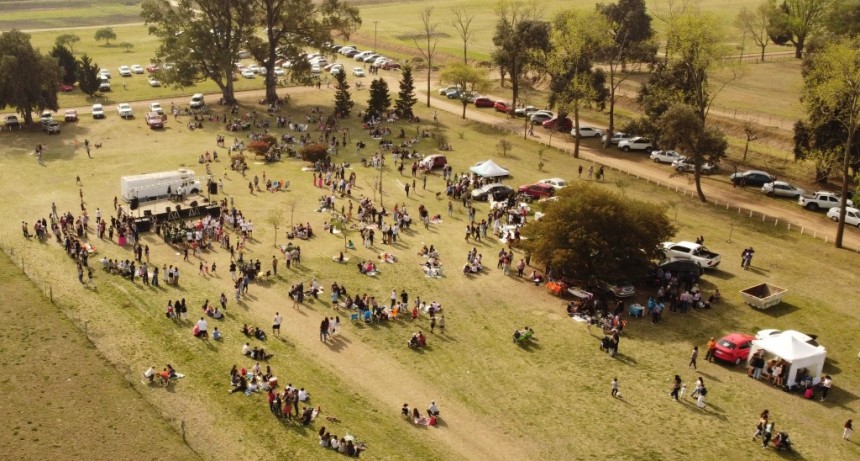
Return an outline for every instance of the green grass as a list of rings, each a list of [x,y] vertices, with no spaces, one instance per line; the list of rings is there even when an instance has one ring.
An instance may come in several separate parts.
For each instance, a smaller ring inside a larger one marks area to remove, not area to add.
[[[430,177],[427,190],[405,197],[401,185],[407,179],[390,170],[383,176],[386,208],[401,202],[413,210],[420,204],[445,217],[442,225],[407,233],[397,247],[353,251],[352,258],[368,259],[385,249],[402,258],[398,264],[384,266],[377,280],[358,275],[353,266],[330,262],[343,241],[324,234],[302,244],[305,267],[268,286],[253,285],[245,307],[232,306],[224,327],[229,339],[211,350],[189,336],[187,326],[177,327],[162,317],[165,300],[185,296],[193,308],[229,289],[223,250],[204,256],[219,263],[221,278],[205,279],[153,236],[146,237],[156,262],[183,265],[183,291],[146,289],[98,272],[98,293],[81,289],[74,280],[72,264],[56,246],[22,241],[14,218],[0,224],[3,240],[29,261],[40,261],[34,277],[55,286],[55,294],[80,318],[88,318],[97,343],[113,361],[137,370],[155,356],[171,362],[190,377],[176,388],[181,401],[150,397],[170,417],[197,414],[196,428],[218,425],[220,433],[237,434],[244,450],[298,457],[321,456],[313,433],[323,421],[307,432],[274,424],[261,397],[226,396],[226,372],[234,362],[249,366],[236,352],[244,340],[233,332],[244,322],[265,326],[275,309],[286,315],[285,342],[270,341],[275,371],[293,383],[310,387],[317,405],[344,421],[335,431],[347,430],[370,442],[371,459],[413,457],[439,460],[454,457],[488,458],[487,443],[500,439],[541,459],[560,459],[574,452],[583,458],[646,459],[680,459],[695,451],[702,459],[748,458],[762,450],[747,439],[760,408],[768,407],[806,456],[846,459],[858,456],[856,445],[831,443],[841,423],[857,408],[852,342],[857,314],[844,300],[853,296],[851,284],[835,284],[856,261],[856,254],[835,250],[819,241],[722,210],[609,171],[605,188],[623,182],[625,195],[671,205],[670,216],[677,216],[678,239],[704,235],[708,246],[724,255],[723,268],[705,276],[702,287],[707,293],[719,286],[726,301],[711,311],[669,315],[662,325],[633,320],[625,332],[618,361],[597,352],[597,337],[564,316],[562,302],[542,289],[502,275],[493,263],[499,244],[463,242],[464,213],[459,206],[453,220],[444,215],[445,201],[434,196],[444,186],[438,176]],[[102,123],[86,119],[56,137],[3,133],[7,156],[0,158],[0,168],[18,173],[0,187],[9,204],[7,215],[28,220],[44,214],[54,200],[61,210],[78,210],[75,175],[81,174],[88,207],[109,210],[120,175],[187,166],[201,170],[194,158],[214,146],[215,126],[189,133],[172,120],[165,132],[152,132],[139,120],[125,122],[112,117]],[[668,399],[669,379],[679,372],[689,384],[696,375],[685,368],[690,347],[730,331],[751,331],[768,328],[794,328],[819,334],[830,355],[825,371],[834,375],[837,389],[828,403],[809,402],[750,381],[741,371],[727,366],[702,364],[700,368],[710,386],[710,410],[703,414],[687,403],[676,404]],[[327,288],[333,280],[346,285],[351,292],[368,293],[385,300],[390,290],[404,288],[414,297],[442,302],[448,322],[448,335],[430,335],[430,349],[419,354],[402,346],[411,331],[428,328],[426,320],[369,326],[343,326],[347,342],[334,351],[319,345],[314,329],[323,315],[335,313],[323,302],[312,303],[295,313],[284,296],[289,284],[314,276]],[[543,152],[544,172],[538,170],[537,146],[510,135],[514,153],[502,159],[494,151],[499,133],[440,112],[441,124],[455,150],[448,155],[456,173],[487,157],[512,170],[514,186],[550,176],[573,178],[580,162],[551,149]],[[292,183],[290,193],[249,195],[245,182],[232,173],[226,187],[238,207],[257,223],[250,256],[269,264],[273,234],[262,220],[269,210],[298,199],[295,221],[310,222],[320,231],[327,216],[315,212],[315,198],[323,193],[311,187],[301,162],[289,160],[273,165],[253,165],[249,176],[287,177]],[[418,435],[395,415],[402,402],[424,406],[431,398],[441,401],[446,426]],[[736,291],[763,281],[789,288],[784,304],[763,313],[742,305]],[[438,246],[448,274],[442,281],[421,277],[415,252],[424,243]],[[488,274],[465,280],[456,270],[471,246],[476,246],[489,263]],[[316,106],[330,107],[332,93],[323,91],[297,97],[288,112],[296,116]],[[532,350],[511,345],[510,333],[526,324],[535,329],[539,340]],[[72,148],[72,138],[103,142],[91,161]],[[753,271],[739,271],[736,255],[749,244],[757,249]],[[49,142],[48,166],[39,168],[28,154],[35,143]],[[355,165],[360,194],[371,195],[365,182],[374,172]],[[612,376],[620,378],[623,401],[607,397]],[[101,255],[129,257],[116,246],[97,242]],[[690,433],[719,433],[705,447]],[[348,122],[353,142],[363,137],[354,119]],[[348,147],[339,158],[357,165],[357,155]],[[473,438],[471,454],[463,455],[462,438]],[[237,446],[224,441],[216,448],[230,454]],[[637,434],[611,443],[609,434]],[[421,152],[433,151],[428,140],[415,147]],[[427,121],[433,114],[421,108],[419,115]],[[191,438],[205,445],[199,432]],[[353,93],[359,102],[367,92]],[[480,203],[479,217],[488,210]]]
[[[58,1],[25,0],[10,2],[0,2],[0,30],[9,30],[13,28],[24,30],[91,26],[92,25],[120,24],[132,22],[141,22],[140,15],[140,2],[132,0],[106,0]]]

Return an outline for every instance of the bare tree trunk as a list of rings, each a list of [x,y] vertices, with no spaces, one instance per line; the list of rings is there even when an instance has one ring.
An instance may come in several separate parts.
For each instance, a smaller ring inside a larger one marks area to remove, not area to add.
[[[579,153],[581,138],[578,134],[579,134],[580,121],[579,112],[579,105],[575,103],[574,108],[574,133],[576,134],[574,137],[574,150],[573,154],[574,158],[579,158]],[[561,122],[561,118],[558,121],[559,125]]]
[[[842,179],[840,206],[840,210],[835,243],[835,248],[843,248],[843,242],[845,227],[845,220],[848,186],[850,162],[853,145],[853,141],[856,131],[857,123],[852,123],[848,131],[848,136],[843,157],[842,174]]]

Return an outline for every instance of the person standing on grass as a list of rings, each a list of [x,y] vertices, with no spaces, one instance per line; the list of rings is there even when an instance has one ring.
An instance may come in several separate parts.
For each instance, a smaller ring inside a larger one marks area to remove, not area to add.
[[[716,342],[714,337],[711,337],[707,343],[707,347],[705,359],[708,362],[713,362],[714,358],[715,358],[714,354],[716,349]]]
[[[440,335],[445,333],[445,315],[443,314],[438,321],[437,325],[440,331]]]
[[[848,419],[844,424],[844,428],[842,438],[845,440],[849,440],[851,435],[853,431],[853,423],[852,419]]]
[[[769,410],[765,409],[760,415],[760,419],[756,427],[756,432],[752,435],[752,440],[755,441],[758,436],[763,434],[765,426],[768,422],[769,416]]]
[[[329,321],[328,317],[324,317],[324,318],[321,323],[320,328],[320,340],[325,343],[327,341],[329,325]]]
[[[278,263],[277,259],[275,255],[273,255],[272,258],[272,267],[273,275],[277,277],[278,274],[277,269]]]
[[[434,333],[435,327],[436,329],[437,321],[435,315],[431,315],[430,318],[430,327],[431,333]]]
[[[690,357],[690,361],[688,366],[691,368],[696,369],[696,362],[698,355],[698,346],[694,346],[693,350]]]
[[[772,437],[773,432],[775,427],[775,422],[771,420],[766,423],[764,427],[762,437],[763,437],[762,446],[763,449],[766,449]]]
[[[617,397],[618,395],[618,384],[617,377],[614,377],[611,383],[611,396],[613,397]]]
[[[203,316],[199,318],[201,319],[197,322],[197,326],[199,333],[199,337],[202,339],[208,339],[208,326],[206,321]]]
[[[275,317],[274,315],[272,329],[273,335],[279,337],[280,333],[280,330],[282,322],[282,318],[279,313],[280,312],[276,312]]]
[[[670,394],[670,398],[671,396],[676,402],[678,399],[678,395],[680,391],[682,381],[679,375],[676,374],[673,381],[673,385],[672,390]]]
[[[832,379],[830,375],[825,375],[825,376],[820,385],[822,391],[822,395],[820,399],[822,402],[825,400],[832,385]]]
[[[700,410],[705,410],[705,397],[707,393],[707,390],[703,385],[702,388],[698,391],[697,402],[696,404],[698,408],[702,409]]]

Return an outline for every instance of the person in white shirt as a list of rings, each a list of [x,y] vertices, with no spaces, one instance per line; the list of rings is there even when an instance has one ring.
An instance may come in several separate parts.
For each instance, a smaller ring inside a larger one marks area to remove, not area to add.
[[[154,382],[154,379],[156,375],[156,371],[153,365],[144,372],[144,376],[150,383]]]
[[[272,329],[273,335],[278,336],[279,336],[280,331],[280,327],[282,323],[282,318],[279,313],[277,311],[273,319]]]
[[[245,343],[245,344],[242,349],[242,351],[243,355],[250,356],[252,349],[249,344],[250,343]]]
[[[427,410],[428,414],[429,417],[437,416],[439,415],[439,411],[438,406],[437,406],[435,401],[431,401],[431,403]]]
[[[199,333],[199,337],[204,339],[208,339],[208,325],[204,317],[201,317],[199,321],[197,322],[197,326]]]
[[[303,389],[305,388],[301,388],[298,392],[298,399],[303,402],[309,399],[309,394]]]

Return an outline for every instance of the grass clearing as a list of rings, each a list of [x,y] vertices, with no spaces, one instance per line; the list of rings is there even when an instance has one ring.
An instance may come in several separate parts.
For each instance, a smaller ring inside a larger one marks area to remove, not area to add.
[[[33,277],[52,284],[56,296],[80,318],[89,320],[95,342],[110,360],[139,373],[155,356],[190,376],[179,383],[174,394],[155,392],[144,395],[168,417],[187,419],[190,443],[206,457],[252,452],[295,457],[324,456],[313,434],[325,420],[308,429],[279,425],[268,415],[263,396],[228,396],[226,374],[233,363],[251,366],[238,352],[245,339],[235,333],[243,322],[265,326],[276,309],[285,315],[284,343],[271,339],[266,346],[277,355],[269,362],[282,380],[307,387],[326,414],[337,414],[336,434],[347,430],[370,443],[369,458],[484,459],[521,451],[547,459],[559,459],[575,452],[584,458],[681,459],[693,452],[707,459],[752,456],[762,450],[748,438],[760,408],[769,408],[805,457],[853,458],[859,454],[856,445],[835,442],[840,424],[858,408],[852,337],[858,314],[844,301],[853,295],[852,283],[840,284],[858,255],[718,209],[612,172],[599,187],[668,205],[684,240],[703,234],[709,247],[725,256],[722,269],[706,275],[701,286],[707,293],[718,285],[726,300],[711,311],[669,315],[662,325],[632,319],[622,338],[619,358],[614,361],[597,350],[597,336],[565,317],[561,300],[515,277],[505,277],[491,265],[500,246],[495,240],[478,244],[461,240],[466,215],[458,204],[453,219],[444,214],[447,201],[435,197],[444,185],[436,174],[407,199],[402,186],[412,179],[389,168],[383,175],[386,208],[404,202],[412,211],[421,203],[444,218],[441,225],[405,232],[399,244],[349,252],[354,261],[375,258],[380,251],[393,251],[401,262],[382,266],[382,275],[373,279],[358,274],[353,265],[337,265],[329,259],[342,248],[342,239],[323,234],[302,243],[304,265],[267,285],[251,285],[251,297],[241,305],[229,304],[225,343],[207,347],[187,334],[191,324],[177,326],[162,317],[166,300],[187,297],[193,319],[196,307],[230,289],[226,268],[229,257],[219,248],[203,256],[221,266],[219,277],[205,277],[153,235],[144,237],[157,264],[180,264],[184,277],[181,288],[151,289],[97,271],[97,293],[78,286],[72,263],[56,245],[23,241],[14,219],[0,224],[1,240],[31,261],[41,261]],[[190,132],[171,120],[163,133],[148,130],[141,119],[125,122],[111,115],[107,121],[83,120],[54,138],[35,133],[0,133],[7,148],[0,167],[18,174],[0,186],[10,216],[31,221],[46,214],[53,200],[61,210],[79,210],[75,175],[81,175],[88,207],[109,210],[121,175],[186,166],[203,173],[196,156],[214,147],[215,124]],[[691,346],[730,331],[753,331],[766,328],[793,328],[819,334],[829,353],[825,372],[834,375],[835,391],[827,403],[806,401],[750,380],[739,368],[701,363],[700,371],[710,387],[708,412],[702,413],[689,403],[674,403],[667,397],[671,376],[680,372],[689,386],[696,375],[685,368]],[[443,303],[449,332],[429,336],[430,349],[419,353],[403,346],[415,329],[429,330],[426,318],[369,326],[344,324],[342,343],[328,347],[318,341],[316,330],[322,315],[336,315],[325,300],[308,304],[296,313],[284,294],[291,283],[316,277],[326,289],[334,280],[347,286],[351,293],[370,293],[385,301],[392,288]],[[275,235],[262,221],[271,208],[287,209],[287,201],[297,199],[295,222],[309,222],[320,232],[327,215],[316,212],[316,199],[324,192],[312,187],[301,161],[287,160],[278,164],[253,165],[246,180],[231,171],[225,190],[256,224],[249,255],[268,267]],[[581,162],[549,148],[543,151],[543,171],[538,170],[537,146],[512,135],[513,153],[501,159],[495,150],[498,133],[440,111],[440,129],[456,149],[447,154],[457,173],[489,157],[512,171],[514,186],[553,176],[573,179]],[[742,304],[736,291],[763,281],[790,288],[784,304],[760,313]],[[430,399],[440,401],[445,427],[419,431],[396,416],[403,401],[423,408]],[[416,253],[423,243],[439,247],[447,275],[439,281],[422,276]],[[289,193],[249,195],[246,182],[263,173],[292,181]],[[316,106],[330,107],[332,90],[296,95],[287,111],[297,118]],[[488,261],[487,274],[465,279],[457,270],[467,251],[475,245]],[[372,195],[365,182],[375,172],[360,166],[353,147],[346,147],[337,159],[352,162],[360,187],[354,194]],[[511,343],[510,332],[527,324],[534,328],[539,339],[533,348],[523,349]],[[757,249],[752,271],[741,271],[734,259],[749,244]],[[104,144],[90,161],[72,142],[85,137]],[[47,167],[38,167],[29,152],[38,142],[48,142]],[[96,240],[101,256],[128,258],[128,251]],[[625,399],[615,401],[608,396],[611,377],[618,376]],[[354,119],[349,119],[350,145],[366,137]],[[610,443],[608,434],[627,434],[633,430],[638,436]],[[689,433],[715,434],[705,447]],[[214,427],[231,436],[214,441],[207,434]],[[426,139],[415,148],[422,152],[433,150]],[[359,108],[368,92],[353,92]],[[431,121],[432,112],[419,107],[420,118]],[[416,126],[396,123],[394,133],[402,126],[409,134]],[[478,204],[478,217],[486,214],[486,204]],[[212,169],[220,177],[223,162]],[[256,106],[246,100],[243,112]]]

